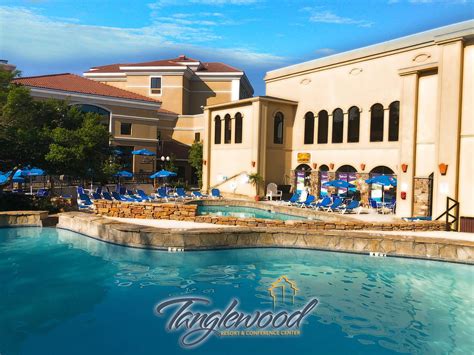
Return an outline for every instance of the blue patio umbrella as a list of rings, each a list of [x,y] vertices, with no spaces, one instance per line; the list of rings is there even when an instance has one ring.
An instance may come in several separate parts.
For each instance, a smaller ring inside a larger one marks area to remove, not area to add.
[[[41,176],[45,175],[45,171],[39,168],[29,168],[25,169],[20,169],[15,172],[14,179],[14,183],[16,178],[29,176],[27,177],[30,177],[30,194],[34,193],[33,192],[32,185],[32,177],[35,176]],[[19,182],[23,182],[21,181],[16,181]]]
[[[156,156],[156,153],[153,152],[147,149],[139,149],[141,150],[136,150],[132,151],[132,154],[135,155],[152,156]]]
[[[125,178],[129,178],[133,177],[133,173],[126,171],[122,170],[124,171],[119,171],[113,176],[117,177],[121,178],[121,177]]]
[[[356,186],[343,180],[338,179],[338,180],[329,181],[324,183],[323,184],[324,187],[328,187],[345,188],[352,188],[356,187]]]
[[[173,172],[165,170],[161,170],[151,175],[150,176],[151,179],[158,178],[165,178],[177,176],[177,174]]]

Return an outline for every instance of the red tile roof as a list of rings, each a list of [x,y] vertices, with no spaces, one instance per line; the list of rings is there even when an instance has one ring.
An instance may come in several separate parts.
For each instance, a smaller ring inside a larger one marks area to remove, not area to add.
[[[33,87],[72,92],[76,93],[101,96],[118,98],[130,100],[152,102],[159,105],[160,101],[125,90],[121,89],[89,79],[74,74],[66,73],[61,74],[55,74],[39,76],[17,78],[12,82],[22,85]],[[159,111],[172,113],[172,112],[160,109]]]
[[[131,63],[113,64],[93,67],[85,73],[105,73],[124,72],[119,68],[122,66],[134,67],[145,66],[176,66],[176,64],[181,64],[191,62],[199,62],[201,65],[197,68],[196,72],[241,72],[241,70],[220,62],[201,62],[198,60],[186,57],[182,55],[177,58],[144,62],[136,63]]]

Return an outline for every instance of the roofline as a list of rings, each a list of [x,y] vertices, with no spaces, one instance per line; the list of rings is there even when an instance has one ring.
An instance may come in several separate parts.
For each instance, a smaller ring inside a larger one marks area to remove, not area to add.
[[[425,46],[455,38],[467,38],[474,37],[474,19],[465,21],[421,32],[387,41],[364,47],[308,61],[284,67],[267,72],[264,78],[265,82],[279,79],[279,78],[313,71],[325,67],[363,59],[374,56],[399,50],[408,50],[418,46]]]
[[[72,91],[63,90],[40,87],[22,84],[25,87],[29,88],[32,92],[48,94],[56,94],[62,96],[66,96],[78,98],[83,98],[88,99],[93,98],[105,101],[122,103],[126,103],[133,104],[141,106],[153,107],[159,109],[162,103],[158,101],[154,102],[142,100],[134,99],[123,98],[114,96],[109,96],[94,94],[90,94]]]
[[[270,96],[257,96],[236,101],[232,101],[213,105],[206,106],[205,105],[204,110],[213,109],[236,106],[243,104],[250,104],[254,102],[260,101],[275,102],[287,104],[295,106],[299,105],[297,101],[289,100],[281,98]]]

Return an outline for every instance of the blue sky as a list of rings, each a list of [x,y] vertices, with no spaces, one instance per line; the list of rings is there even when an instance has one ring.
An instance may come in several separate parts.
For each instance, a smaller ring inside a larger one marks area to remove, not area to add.
[[[246,71],[258,95],[264,94],[263,76],[268,70],[384,41],[441,26],[474,18],[474,0],[401,0],[333,1],[223,0],[115,0],[69,0],[0,0],[0,58],[8,60],[22,70],[24,76],[60,72],[80,73],[95,65],[144,61],[176,57],[183,54],[205,61],[223,61]]]

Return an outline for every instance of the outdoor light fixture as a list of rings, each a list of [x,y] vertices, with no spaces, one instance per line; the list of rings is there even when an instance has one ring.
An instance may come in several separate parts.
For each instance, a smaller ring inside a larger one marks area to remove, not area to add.
[[[161,156],[161,158],[160,158],[163,163],[166,159],[166,161],[170,161],[170,157],[168,156],[164,157],[166,156]]]
[[[408,164],[404,163],[400,166],[402,167],[402,171],[405,173],[406,173],[408,168]]]
[[[255,161],[251,161],[251,166],[254,167],[256,166],[256,162]]]
[[[446,175],[448,167],[448,165],[444,163],[440,163],[442,164],[439,164],[439,170],[442,176]]]
[[[203,165],[206,165],[207,163],[207,161],[205,160],[203,160]]]
[[[315,171],[317,168],[317,163],[313,163],[312,166]]]
[[[330,163],[329,166],[332,171],[334,168],[334,163]]]
[[[360,165],[361,170],[364,171],[366,166],[366,164],[362,163]]]

